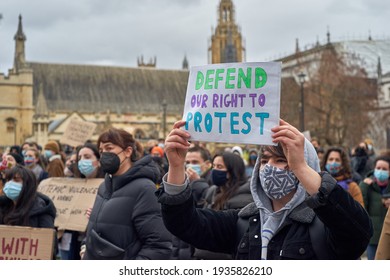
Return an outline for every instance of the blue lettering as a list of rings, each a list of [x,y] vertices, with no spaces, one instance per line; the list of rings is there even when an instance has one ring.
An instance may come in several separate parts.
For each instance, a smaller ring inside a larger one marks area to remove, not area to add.
[[[190,111],[187,115],[185,126],[185,129],[188,130],[189,122],[193,119],[193,115]]]
[[[239,130],[235,129],[235,125],[238,125],[239,123],[236,119],[235,121],[235,117],[238,117],[239,115],[239,113],[237,112],[231,112],[230,117],[231,129],[231,133],[234,134],[239,134]]]
[[[259,118],[260,118],[260,135],[263,135],[264,124],[264,120],[265,118],[269,118],[269,113],[256,113],[255,116]]]
[[[195,132],[202,132],[202,130],[200,126],[200,124],[202,120],[202,114],[200,112],[196,112],[194,116],[194,128]]]
[[[205,117],[205,128],[208,133],[210,133],[212,129],[212,117],[210,113],[207,113]]]
[[[248,134],[251,130],[251,126],[247,119],[249,118],[250,119],[252,118],[252,114],[248,113],[250,112],[245,112],[243,115],[243,122],[247,127],[247,129],[241,129],[241,132],[244,134]]]
[[[214,117],[220,118],[219,119],[219,133],[222,133],[222,118],[226,118],[227,113],[226,115],[226,113],[221,113],[216,112],[214,113]]]

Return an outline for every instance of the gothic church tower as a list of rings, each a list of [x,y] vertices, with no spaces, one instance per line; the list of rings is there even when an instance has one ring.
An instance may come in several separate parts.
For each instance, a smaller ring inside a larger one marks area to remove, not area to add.
[[[216,28],[211,37],[211,44],[208,49],[209,55],[209,63],[218,63],[241,62],[245,62],[245,47],[243,43],[242,36],[238,26],[235,22],[235,13],[234,6],[231,0],[221,0],[219,5],[218,12],[218,24]]]

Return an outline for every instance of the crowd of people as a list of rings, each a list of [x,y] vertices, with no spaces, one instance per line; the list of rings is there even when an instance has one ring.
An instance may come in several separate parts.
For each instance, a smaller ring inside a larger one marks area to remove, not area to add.
[[[390,205],[390,153],[376,154],[371,142],[363,141],[352,150],[337,146],[322,147],[317,139],[307,140],[296,128],[281,119],[280,125],[273,129],[274,146],[233,146],[211,152],[205,144],[189,141],[190,135],[183,129],[184,121],[177,122],[165,140],[150,140],[143,145],[125,130],[112,128],[102,133],[95,144],[89,141],[76,148],[66,147],[57,141],[49,141],[43,146],[27,142],[20,146],[13,146],[2,153],[0,192],[0,224],[55,229],[56,207],[51,199],[38,191],[38,184],[48,178],[102,178],[94,204],[87,209],[88,223],[85,232],[58,229],[53,258],[65,260],[130,259],[219,259],[360,259],[365,252],[368,259],[390,259],[390,216],[388,209]]]

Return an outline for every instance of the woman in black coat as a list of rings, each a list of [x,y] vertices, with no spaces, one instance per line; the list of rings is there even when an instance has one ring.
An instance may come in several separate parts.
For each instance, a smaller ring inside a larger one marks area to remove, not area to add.
[[[0,196],[0,224],[8,225],[23,226],[42,228],[54,228],[54,221],[56,214],[56,210],[53,203],[50,198],[38,192],[36,178],[32,171],[25,167],[20,165],[17,165],[6,172],[6,182],[3,189],[4,195]]]
[[[135,142],[132,135],[122,129],[112,128],[100,135],[97,144],[101,153],[100,162],[101,169],[106,173],[105,180],[100,186],[88,223],[84,259],[94,260],[99,259],[170,259],[172,247],[171,235],[164,226],[161,216],[160,207],[155,196],[156,182],[160,175],[157,166],[149,155],[137,160]]]

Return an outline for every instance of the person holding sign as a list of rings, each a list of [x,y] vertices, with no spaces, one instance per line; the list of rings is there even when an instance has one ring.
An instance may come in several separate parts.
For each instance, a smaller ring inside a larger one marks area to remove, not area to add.
[[[99,136],[97,143],[101,154],[100,161],[101,169],[106,173],[105,180],[100,186],[92,210],[87,228],[85,251],[83,259],[90,260],[103,259],[107,260],[116,259],[169,259],[171,255],[172,237],[164,226],[161,216],[160,208],[154,193],[156,189],[155,185],[159,175],[159,170],[150,155],[137,160],[135,141],[131,134],[122,129],[111,128]]]
[[[334,178],[326,172],[320,172],[319,162],[314,148],[301,132],[287,122],[280,120],[280,124],[271,129],[273,142],[277,145],[262,146],[251,179],[251,190],[254,202],[240,210],[215,211],[195,208],[184,169],[184,162],[189,143],[190,134],[181,128],[186,124],[185,120],[176,122],[165,143],[165,150],[169,163],[169,170],[158,193],[159,201],[162,205],[164,223],[172,234],[198,248],[230,254],[237,259],[358,259],[364,251],[373,233],[371,221],[364,208],[339,186]]]

